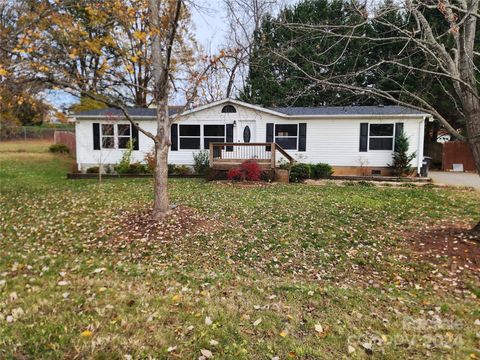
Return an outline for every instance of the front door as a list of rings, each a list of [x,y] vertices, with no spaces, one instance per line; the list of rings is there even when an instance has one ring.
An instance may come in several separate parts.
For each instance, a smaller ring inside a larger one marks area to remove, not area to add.
[[[236,131],[235,142],[248,143],[252,142],[256,142],[255,125],[255,121],[239,120],[237,124]]]

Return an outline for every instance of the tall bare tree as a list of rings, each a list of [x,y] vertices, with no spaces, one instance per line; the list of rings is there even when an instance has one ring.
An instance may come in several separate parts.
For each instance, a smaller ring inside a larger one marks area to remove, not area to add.
[[[226,36],[220,53],[216,55],[219,59],[215,66],[210,69],[207,79],[202,84],[199,90],[203,101],[207,103],[225,98],[236,97],[244,86],[248,70],[249,62],[254,44],[255,35],[261,27],[262,22],[265,17],[278,12],[289,0],[222,0],[226,18],[227,30]]]
[[[277,56],[288,62],[315,85],[363,95],[372,95],[392,102],[428,112],[434,115],[450,133],[456,137],[469,143],[473,153],[477,170],[480,174],[480,78],[479,25],[479,0],[405,0],[400,3],[388,2],[370,12],[365,11],[375,7],[361,6],[352,1],[351,6],[357,9],[359,20],[352,24],[341,25],[298,23],[288,23],[284,25],[303,34],[302,38],[294,41],[308,41],[309,38],[318,37],[337,40],[346,49],[355,42],[361,40],[372,46],[365,47],[366,51],[372,51],[372,47],[381,49],[397,43],[399,51],[389,53],[373,62],[363,65],[362,61],[348,73],[337,73],[333,70],[338,62],[342,61],[342,54],[331,62],[322,64],[315,63],[307,70],[297,64],[287,55],[289,50],[287,45],[284,51],[277,51],[271,56]],[[396,70],[406,78],[413,76],[426,76],[436,80],[453,101],[466,123],[466,134],[461,134],[440,114],[426,94],[406,85],[405,81],[392,75]],[[390,90],[382,90],[375,85],[382,78],[395,84]],[[437,12],[445,26],[440,26],[428,15]],[[406,21],[399,23],[393,13],[398,14],[399,10]],[[384,31],[371,33],[364,30],[370,27],[380,28]],[[363,55],[359,50],[357,57],[361,59]],[[475,229],[480,232],[480,222]],[[358,79],[364,79],[359,85]],[[416,61],[420,56],[423,61]]]

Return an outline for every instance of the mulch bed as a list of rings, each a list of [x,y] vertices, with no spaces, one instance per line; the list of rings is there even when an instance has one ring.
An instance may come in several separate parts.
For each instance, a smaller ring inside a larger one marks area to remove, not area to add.
[[[263,181],[239,181],[221,180],[217,180],[213,183],[220,185],[225,185],[234,187],[247,188],[268,187],[274,185],[275,183]]]
[[[169,213],[163,222],[159,222],[152,219],[150,208],[125,214],[120,214],[110,220],[100,232],[100,235],[105,235],[108,239],[105,245],[114,250],[120,250],[131,247],[142,248],[157,248],[180,242],[186,237],[190,237],[201,234],[209,234],[219,229],[222,225],[219,221],[212,219],[200,214],[197,210],[184,206],[178,206]]]
[[[480,236],[473,234],[470,230],[472,225],[461,223],[445,223],[431,227],[427,227],[409,234],[407,234],[407,239],[411,241],[414,252],[420,257],[434,263],[442,266],[453,272],[460,268],[468,269],[480,275]]]

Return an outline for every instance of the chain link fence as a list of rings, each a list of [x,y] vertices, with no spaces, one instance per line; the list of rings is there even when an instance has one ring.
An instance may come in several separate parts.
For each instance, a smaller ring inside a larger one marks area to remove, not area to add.
[[[55,132],[59,130],[64,131],[75,131],[74,125],[62,125],[64,124],[50,127],[42,126],[30,126],[4,127],[0,127],[0,141],[17,140],[49,140],[53,141]]]

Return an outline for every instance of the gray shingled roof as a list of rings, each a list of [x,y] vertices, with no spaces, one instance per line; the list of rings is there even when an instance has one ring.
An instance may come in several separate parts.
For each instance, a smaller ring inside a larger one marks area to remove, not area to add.
[[[271,110],[279,112],[286,115],[364,115],[404,115],[406,114],[411,115],[424,114],[423,112],[403,106],[390,105],[388,106],[335,106],[313,107],[284,107],[268,108]]]
[[[392,105],[390,106],[346,106],[302,107],[270,107],[265,109],[267,109],[291,116],[312,115],[333,115],[331,116],[340,115],[421,115],[426,113],[403,106]],[[76,116],[122,116],[123,114],[120,110],[112,108],[108,108],[104,109],[92,110],[77,113]],[[156,114],[156,109],[152,108],[136,108],[132,107],[128,109],[129,114],[134,117],[154,117]],[[170,116],[174,114],[178,111],[178,107],[173,107],[169,109]]]
[[[106,108],[100,109],[91,110],[80,112],[75,114],[75,116],[123,116],[123,112],[121,110],[114,108]],[[127,108],[129,115],[135,117],[144,117],[146,116],[151,117],[155,117],[156,113],[156,108],[141,108],[131,107]],[[169,115],[175,114],[178,109],[174,107],[169,109]]]

